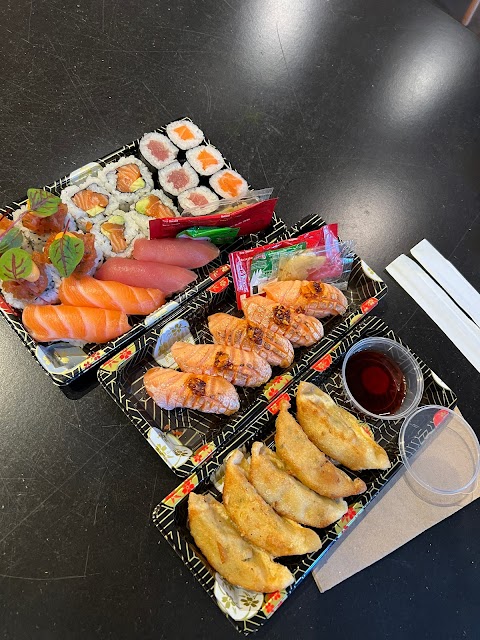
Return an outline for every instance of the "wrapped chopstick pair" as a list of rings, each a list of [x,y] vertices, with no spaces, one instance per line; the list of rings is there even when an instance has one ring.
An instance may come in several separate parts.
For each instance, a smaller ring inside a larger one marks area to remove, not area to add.
[[[477,370],[480,372],[480,295],[452,264],[447,260],[426,240],[423,240],[411,249],[411,253],[420,265],[405,255],[401,255],[386,267],[387,271],[431,318]]]

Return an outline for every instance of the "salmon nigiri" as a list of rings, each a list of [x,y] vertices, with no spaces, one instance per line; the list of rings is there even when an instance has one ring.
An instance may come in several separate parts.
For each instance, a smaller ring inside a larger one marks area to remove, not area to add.
[[[291,341],[294,347],[305,346],[310,346],[323,337],[323,326],[319,320],[301,313],[297,313],[294,308],[285,306],[258,295],[243,299],[242,306],[248,322],[252,325],[281,335]]]
[[[68,305],[120,310],[127,314],[140,315],[148,315],[165,303],[165,295],[159,289],[135,287],[112,281],[101,281],[89,276],[77,277],[71,276],[62,280],[59,291],[59,296],[62,303]]]
[[[126,314],[117,310],[110,310],[86,307],[79,307],[63,305],[27,305],[23,311],[22,320],[27,331],[36,341],[41,342],[64,340],[72,340],[85,343],[105,343],[127,332],[130,328]]]
[[[155,367],[148,370],[144,376],[144,383],[146,391],[156,404],[167,411],[176,408],[188,408],[210,413],[230,415],[238,411],[240,404],[238,395],[234,387],[223,378],[206,375],[200,375],[188,373],[181,373],[174,370]]]
[[[264,286],[264,290],[268,298],[287,306],[293,307],[298,311],[310,316],[321,318],[331,315],[341,315],[345,313],[348,305],[347,299],[339,289],[330,284],[313,281],[303,280],[293,280],[289,281],[280,281],[272,282]]]
[[[273,366],[288,367],[293,362],[294,352],[292,344],[280,334],[249,325],[245,319],[236,317],[225,313],[216,313],[208,317],[209,329],[216,344],[227,345],[240,348],[245,351],[253,351]]]
[[[175,342],[171,348],[171,353],[182,371],[194,373],[199,373],[222,377],[235,385],[245,387],[257,387],[268,381],[272,374],[270,365],[258,355],[235,347],[206,344],[192,344],[184,342]]]

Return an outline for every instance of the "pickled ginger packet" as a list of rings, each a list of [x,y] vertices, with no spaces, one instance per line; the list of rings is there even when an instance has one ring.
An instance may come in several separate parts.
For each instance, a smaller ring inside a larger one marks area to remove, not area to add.
[[[280,261],[284,258],[288,260],[295,255],[297,255],[305,250],[307,246],[306,241],[299,244],[274,250],[268,250],[253,257],[251,262],[250,273],[250,295],[261,294],[265,285],[278,279]]]

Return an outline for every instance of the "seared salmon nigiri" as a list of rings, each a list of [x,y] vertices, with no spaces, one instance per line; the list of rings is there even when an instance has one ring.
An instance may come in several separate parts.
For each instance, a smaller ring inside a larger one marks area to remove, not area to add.
[[[285,306],[263,297],[258,295],[244,299],[242,305],[247,321],[252,325],[279,334],[291,341],[294,347],[311,346],[323,337],[323,326],[319,320],[301,313],[297,313],[294,308]]]
[[[238,411],[240,405],[238,395],[234,387],[227,381],[220,377],[179,372],[171,369],[166,369],[159,367],[155,367],[148,370],[144,376],[144,383],[146,391],[156,404],[162,408],[169,410],[176,408],[186,408],[195,409],[207,413],[212,413],[230,415]]]
[[[219,376],[238,386],[255,387],[262,385],[269,380],[272,374],[270,365],[258,355],[235,347],[206,344],[192,344],[185,342],[177,342],[171,346],[171,353],[182,371]]]
[[[225,313],[216,313],[208,317],[209,328],[215,343],[237,347],[245,351],[253,351],[265,360],[272,366],[288,367],[293,362],[294,352],[292,344],[283,336],[265,329],[251,325],[244,319],[235,317]]]
[[[340,315],[344,314],[347,308],[348,304],[347,300],[341,291],[332,285],[315,281],[301,280],[292,280],[290,281],[278,281],[267,284],[264,288],[266,294],[268,298],[284,305],[292,307],[296,310],[305,314],[319,318],[331,315]]]

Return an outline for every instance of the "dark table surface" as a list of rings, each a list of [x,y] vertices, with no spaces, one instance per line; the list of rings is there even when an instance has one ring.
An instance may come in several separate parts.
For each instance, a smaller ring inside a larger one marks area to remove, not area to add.
[[[408,0],[279,0],[143,2],[35,0],[18,2],[1,2],[0,40],[0,197],[5,203],[110,151],[176,116],[190,114],[256,187],[272,186],[280,197],[278,213],[290,222],[317,210],[329,221],[339,221],[342,237],[354,239],[359,254],[380,274],[388,263],[426,236],[479,289],[480,231],[478,208],[480,177],[480,46],[475,36],[430,4]],[[178,482],[100,387],[74,400],[53,385],[6,324],[0,322],[0,481],[0,632],[6,638],[102,638],[237,637],[236,632],[154,528],[150,519],[152,509]],[[322,596],[309,577],[256,637],[283,638],[297,637],[436,638],[478,637],[480,507],[474,503],[394,553]],[[478,428],[479,378],[476,371],[406,294],[386,275],[391,290],[377,312],[457,392],[461,409],[473,426]]]

